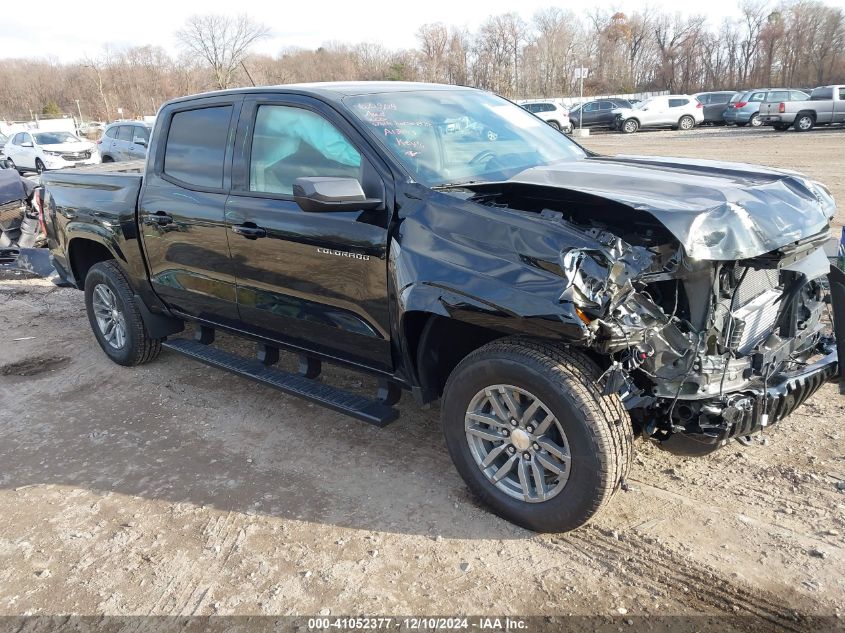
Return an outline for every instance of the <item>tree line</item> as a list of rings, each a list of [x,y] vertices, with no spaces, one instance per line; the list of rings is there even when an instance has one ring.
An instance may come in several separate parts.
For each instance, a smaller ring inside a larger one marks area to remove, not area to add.
[[[685,16],[646,9],[629,14],[591,9],[584,18],[555,6],[540,11],[527,21],[514,12],[488,17],[475,31],[439,22],[420,25],[414,49],[392,50],[376,43],[331,42],[314,50],[286,49],[274,56],[250,53],[257,41],[269,36],[270,28],[245,16],[194,15],[176,34],[181,48],[174,55],[159,47],[147,46],[104,50],[99,56],[68,63],[39,59],[4,59],[0,65],[0,119],[21,120],[63,112],[103,121],[153,114],[164,100],[181,95],[237,86],[337,80],[393,80],[426,81],[476,86],[513,98],[577,95],[576,67],[591,69],[584,86],[585,95],[661,90],[684,93],[713,89],[732,89],[769,86],[810,87],[827,83],[845,83],[845,10],[817,0],[799,0],[775,5],[763,0],[742,0],[741,17],[712,24],[702,15]]]

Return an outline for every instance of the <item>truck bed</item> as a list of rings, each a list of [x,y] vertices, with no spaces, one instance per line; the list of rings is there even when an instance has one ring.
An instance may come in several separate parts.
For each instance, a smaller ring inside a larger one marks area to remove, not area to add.
[[[137,232],[135,221],[137,204],[143,180],[144,161],[134,161],[60,170],[42,174],[41,183],[44,187],[44,218],[47,237],[57,270],[65,280],[78,285],[82,280],[73,278],[71,243],[72,239],[94,240],[105,246],[117,257],[123,261],[125,266],[140,279],[143,275],[140,248],[126,248],[126,241],[136,241]]]

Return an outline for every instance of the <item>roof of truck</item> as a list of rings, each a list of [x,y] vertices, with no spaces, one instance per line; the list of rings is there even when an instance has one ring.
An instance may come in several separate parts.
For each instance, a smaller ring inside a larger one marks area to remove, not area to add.
[[[176,103],[194,99],[214,96],[244,94],[265,93],[290,93],[312,95],[328,100],[339,100],[346,96],[418,91],[447,90],[476,90],[469,87],[445,84],[414,82],[386,81],[340,81],[338,82],[314,82],[240,88],[201,93],[173,99],[167,103]]]

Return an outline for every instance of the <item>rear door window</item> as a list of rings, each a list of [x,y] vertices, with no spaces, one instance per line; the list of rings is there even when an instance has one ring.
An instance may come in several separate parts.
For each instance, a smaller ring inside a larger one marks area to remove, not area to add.
[[[132,140],[132,126],[123,125],[118,127],[118,132],[116,138],[121,141],[126,141],[128,142]]]
[[[801,91],[794,90],[790,92],[790,99],[793,101],[803,101],[808,99],[809,95]]]
[[[600,109],[602,111],[610,111],[613,109],[613,105],[611,102],[607,101],[603,101],[599,103]]]
[[[813,90],[810,96],[810,100],[833,100],[833,87],[821,87]]]
[[[232,110],[231,104],[177,112],[172,117],[166,143],[164,161],[164,174],[189,185],[210,188],[223,188],[223,169]]]
[[[669,99],[669,108],[676,108],[685,106],[689,103],[689,99]]]
[[[761,102],[765,100],[767,92],[753,92],[748,100],[748,101],[755,102]]]

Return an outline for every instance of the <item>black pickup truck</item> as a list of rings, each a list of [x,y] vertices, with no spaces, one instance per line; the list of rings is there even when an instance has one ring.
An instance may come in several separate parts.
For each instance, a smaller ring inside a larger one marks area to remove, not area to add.
[[[400,393],[409,390],[420,405],[440,400],[445,444],[467,485],[499,515],[535,531],[563,531],[585,524],[625,483],[636,435],[680,454],[704,454],[784,418],[840,370],[845,349],[845,275],[831,267],[822,249],[836,207],[828,189],[795,173],[733,163],[592,154],[513,103],[483,91],[449,86],[400,83],[332,83],[232,90],[177,99],[164,105],[157,116],[146,164],[43,174],[43,217],[55,266],[66,281],[83,290],[91,327],[103,351],[126,367],[154,360],[163,347],[380,426],[395,420]],[[377,394],[349,393],[320,380],[324,361],[375,376]],[[237,356],[214,345],[217,330],[255,341],[255,357]],[[280,352],[298,355],[298,373],[277,368]],[[192,321],[194,337],[175,336]],[[827,317],[835,312],[836,334]]]

